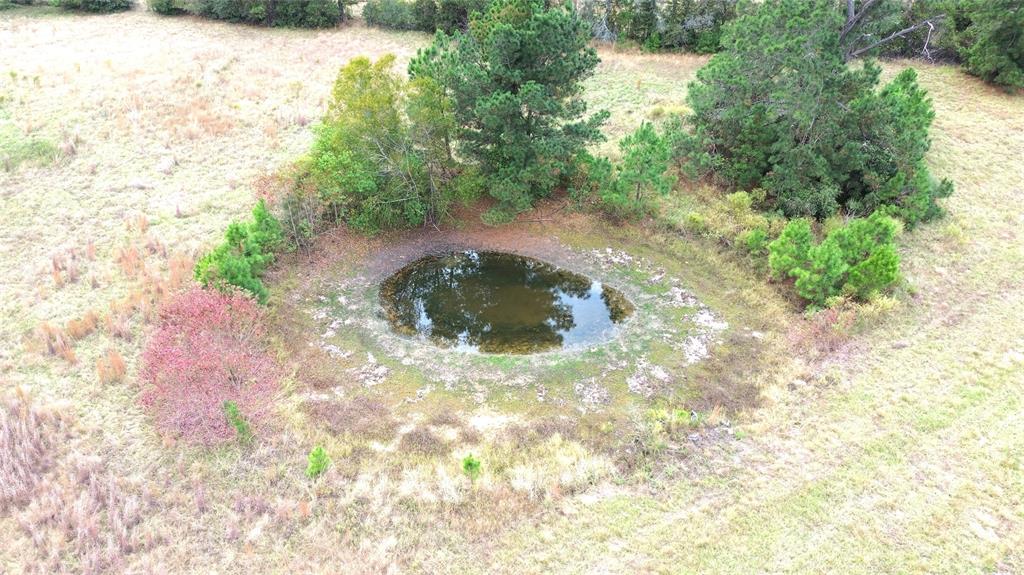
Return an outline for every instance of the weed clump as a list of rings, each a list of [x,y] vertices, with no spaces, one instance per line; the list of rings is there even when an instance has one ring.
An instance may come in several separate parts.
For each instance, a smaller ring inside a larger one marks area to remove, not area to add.
[[[254,436],[250,426],[240,411],[237,404],[230,400],[223,403],[224,411],[229,423],[234,429],[240,442],[244,444],[251,443]]]
[[[8,507],[21,505],[27,502],[46,473],[54,464],[54,449],[67,434],[68,422],[60,412],[34,405],[29,396],[19,389],[16,395],[0,403],[0,511],[6,511]]]

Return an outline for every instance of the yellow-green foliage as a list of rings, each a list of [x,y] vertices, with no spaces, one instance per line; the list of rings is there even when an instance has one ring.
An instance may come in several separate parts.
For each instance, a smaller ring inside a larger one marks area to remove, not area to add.
[[[362,57],[354,59],[340,70],[332,91],[332,98],[313,147],[309,164],[310,176],[328,213],[344,219],[361,231],[374,232],[389,228],[413,226],[445,218],[454,195],[448,184],[456,170],[450,147],[453,125],[451,104],[443,90],[430,78],[418,78],[410,83],[393,71],[394,56],[387,55],[374,62]]]

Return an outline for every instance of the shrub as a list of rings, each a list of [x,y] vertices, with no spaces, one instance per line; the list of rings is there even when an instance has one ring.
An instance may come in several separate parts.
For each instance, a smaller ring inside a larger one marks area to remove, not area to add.
[[[315,479],[324,473],[331,462],[331,460],[322,446],[316,446],[309,454],[307,458],[307,466],[305,472],[306,476],[311,479]]]
[[[448,215],[448,206],[458,193],[466,191],[448,185],[459,169],[453,159],[450,144],[454,127],[452,103],[439,84],[427,76],[407,82],[391,70],[395,57],[388,55],[373,63],[366,58],[356,58],[340,70],[326,115],[319,129],[308,164],[309,181],[316,190],[324,212],[365,232],[375,232],[381,229],[410,226],[443,220]]]
[[[258,299],[261,303],[265,303],[268,293],[260,278],[266,268],[274,259],[274,253],[283,240],[280,222],[267,209],[265,202],[261,199],[252,211],[253,220],[248,222],[232,222],[227,229],[225,242],[203,257],[196,264],[194,277],[204,285],[221,288],[233,286],[246,290]]]
[[[161,308],[158,325],[147,341],[142,356],[141,380],[143,384],[141,402],[153,415],[158,430],[165,434],[201,444],[223,443],[236,437],[237,431],[225,415],[225,402],[232,402],[246,422],[258,430],[270,414],[273,395],[276,391],[279,369],[264,347],[262,313],[255,301],[238,291],[223,292],[192,288],[173,297]]]
[[[748,252],[754,255],[761,255],[766,252],[769,242],[769,237],[767,231],[762,228],[755,228],[741,233],[739,238],[742,245]]]
[[[602,203],[615,214],[624,215],[640,215],[650,211],[649,196],[651,192],[661,195],[667,195],[675,180],[667,174],[669,166],[670,150],[667,141],[658,134],[650,123],[644,122],[636,131],[622,139],[619,145],[623,155],[622,162],[616,167],[613,174],[601,185],[600,192]],[[604,177],[602,168],[594,173],[599,177]]]
[[[435,0],[415,0],[413,3],[413,13],[416,25],[416,29],[427,32],[434,32],[437,28],[438,8]]]
[[[435,22],[436,29],[449,34],[468,30],[470,18],[474,13],[481,13],[487,10],[490,0],[438,0]]]
[[[158,3],[167,6],[167,10],[159,10],[151,5],[152,10],[162,14],[173,13],[180,10],[205,17],[235,22],[271,26],[318,28],[334,26],[345,17],[345,0],[154,0]]]
[[[965,18],[970,22],[957,36],[959,53],[968,72],[992,83],[1009,87],[1024,88],[1024,4],[1024,0],[968,0],[962,4]]]
[[[794,270],[808,267],[810,250],[814,242],[813,234],[810,222],[805,219],[798,219],[790,222],[779,237],[769,245],[769,265],[775,278],[789,277],[793,275]]]
[[[174,15],[186,12],[180,0],[148,0],[148,6],[150,10],[158,14],[165,15]]]
[[[899,278],[899,259],[894,243],[898,228],[897,221],[877,211],[868,218],[853,220],[829,233],[821,243],[815,246],[809,222],[802,219],[792,221],[778,238],[769,245],[769,265],[774,277],[794,277],[796,291],[802,298],[818,306],[824,305],[830,298],[843,294],[862,300],[870,298],[893,285]]]
[[[588,46],[589,30],[569,4],[548,6],[543,0],[497,0],[481,16],[473,20],[468,33],[458,33],[452,40],[440,35],[429,49],[421,51],[409,67],[413,78],[430,77],[455,101],[452,109],[463,156],[475,161],[487,180],[489,193],[499,201],[498,212],[506,212],[497,219],[528,209],[535,198],[547,196],[570,176],[587,144],[602,139],[599,128],[608,115],[604,111],[585,118],[586,104],[582,97],[582,81],[591,76],[599,61],[595,50]]]
[[[98,13],[106,13],[129,10],[133,7],[133,0],[53,0],[54,5],[64,9],[84,11]]]
[[[687,98],[693,113],[688,119],[695,131],[688,137],[676,137],[677,153],[689,154],[689,162],[701,171],[711,170],[733,186],[765,188],[768,203],[790,216],[826,217],[842,209],[859,216],[883,207],[912,225],[942,213],[935,200],[951,193],[953,184],[933,181],[922,159],[930,144],[927,136],[934,114],[925,92],[917,85],[915,71],[907,69],[880,92],[875,92],[881,69],[870,61],[858,68],[847,67],[839,32],[845,22],[831,0],[781,0],[761,4],[725,27],[722,51],[698,72],[698,79],[690,88]]]
[[[719,51],[723,26],[737,16],[737,0],[671,0],[661,13],[663,28],[660,34],[662,48],[683,50],[699,53],[713,53]]]
[[[418,28],[417,15],[413,4],[405,0],[368,0],[363,9],[363,17],[368,25],[401,30],[413,30]]]
[[[481,461],[471,454],[470,454],[463,458],[461,464],[463,473],[473,481],[476,481],[479,477],[482,471],[481,466]]]

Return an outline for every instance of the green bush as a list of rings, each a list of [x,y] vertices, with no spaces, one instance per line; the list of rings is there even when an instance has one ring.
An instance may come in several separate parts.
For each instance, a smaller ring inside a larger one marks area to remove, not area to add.
[[[674,178],[668,174],[671,151],[667,141],[657,133],[650,123],[644,122],[636,131],[621,140],[619,146],[623,157],[621,163],[614,167],[613,173],[605,176],[602,169],[594,173],[603,180],[599,187],[600,198],[604,206],[615,215],[624,216],[639,216],[651,211],[649,196],[653,193],[663,196],[668,194],[674,182]]]
[[[382,229],[413,226],[447,219],[450,204],[468,191],[464,181],[457,187],[449,185],[461,170],[453,159],[450,146],[454,122],[451,102],[443,89],[430,77],[422,77],[407,81],[392,70],[394,56],[386,56],[374,63],[365,58],[356,58],[340,71],[325,118],[319,128],[308,165],[309,180],[316,189],[326,212],[362,231],[372,233]]]
[[[989,82],[1007,87],[1024,88],[1024,0],[966,0],[963,4],[964,18],[970,22],[957,36],[959,54],[967,71]]]
[[[315,479],[324,473],[331,463],[331,460],[322,446],[317,446],[308,454],[307,461],[307,466],[305,472],[306,476],[311,479]]]
[[[487,10],[490,0],[438,0],[435,22],[436,28],[448,34],[464,31],[468,29],[471,16],[475,13],[481,13]]]
[[[953,184],[932,179],[922,158],[929,147],[928,133],[934,114],[926,93],[917,85],[915,71],[907,69],[881,91],[876,93],[881,68],[869,61],[860,67],[848,67],[838,34],[844,20],[831,0],[781,0],[762,4],[725,26],[723,49],[699,73],[687,96],[691,110],[692,134],[674,137],[676,153],[686,156],[697,173],[711,171],[730,184],[744,188],[763,187],[770,207],[781,209],[788,216],[828,217],[843,208],[852,214],[868,214],[882,207],[913,225],[942,213],[935,200],[951,194]]]
[[[413,30],[417,28],[417,20],[413,4],[405,0],[368,0],[363,9],[363,17],[368,25],[401,30]]]
[[[148,6],[150,10],[158,14],[165,15],[172,15],[181,14],[186,12],[181,0],[148,0]]]
[[[740,233],[739,239],[742,245],[750,254],[757,255],[763,255],[767,250],[769,242],[768,232],[764,229],[759,227]]]
[[[195,269],[195,277],[202,285],[220,287],[229,285],[236,286],[251,293],[261,304],[266,302],[268,293],[262,282],[261,277],[267,266],[273,262],[275,251],[281,243],[283,238],[280,223],[268,210],[264,201],[260,200],[253,210],[253,220],[249,222],[231,222],[226,232],[225,242],[203,257],[197,263]]]
[[[801,218],[792,221],[784,228],[780,237],[771,243],[769,247],[769,265],[773,275],[778,279],[794,276],[794,270],[808,267],[810,250],[814,242],[813,232],[809,221]]]
[[[535,198],[547,196],[560,185],[566,185],[587,145],[602,138],[599,128],[607,117],[606,111],[585,117],[586,103],[582,97],[582,81],[591,76],[599,60],[595,51],[589,45],[589,31],[569,4],[548,6],[543,0],[500,0],[493,3],[485,14],[473,20],[469,33],[457,33],[453,40],[439,34],[431,48],[421,51],[409,67],[412,77],[432,77],[453,100],[452,110],[463,156],[475,162],[488,181],[488,191],[499,203],[494,216],[506,217],[530,208]]]
[[[708,54],[718,52],[721,46],[722,27],[737,16],[737,0],[670,0],[661,12],[663,27],[660,33],[662,48]]]
[[[132,8],[133,4],[133,0],[52,0],[54,5],[64,9],[75,10],[98,13],[108,13],[128,10]]]
[[[416,29],[427,32],[434,32],[437,28],[438,8],[435,0],[414,0],[413,5],[413,12],[416,25]]]
[[[269,26],[320,28],[334,26],[345,17],[345,0],[175,0],[173,7],[200,16],[227,21]],[[167,0],[156,0],[162,2]]]
[[[769,244],[769,267],[776,278],[794,278],[796,291],[804,299],[818,306],[824,305],[831,298],[842,294],[864,301],[892,286],[899,278],[899,258],[894,244],[898,229],[897,221],[877,211],[867,218],[851,220],[847,225],[833,229],[822,242],[815,245],[809,221],[801,219],[790,222],[778,239]]]

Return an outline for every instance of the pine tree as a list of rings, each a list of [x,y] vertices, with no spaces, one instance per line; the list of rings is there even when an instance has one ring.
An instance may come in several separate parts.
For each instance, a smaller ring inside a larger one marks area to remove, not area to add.
[[[477,162],[492,195],[500,202],[496,216],[507,216],[530,208],[534,199],[548,195],[573,172],[578,159],[587,144],[601,139],[599,127],[607,117],[606,111],[586,117],[586,104],[582,97],[582,81],[591,76],[600,59],[589,45],[589,30],[570,5],[547,6],[544,0],[498,0],[481,16],[470,23],[469,30],[450,39],[440,33],[433,46],[421,52],[410,66],[411,76],[431,76],[451,95],[461,154]]]
[[[884,206],[912,225],[942,213],[934,200],[951,193],[952,184],[932,180],[922,159],[929,144],[927,135],[933,116],[931,105],[912,71],[902,74],[881,93],[875,91],[882,70],[870,60],[860,66],[848,67],[840,32],[846,22],[832,0],[779,0],[763,3],[728,25],[722,41],[723,50],[698,72],[698,79],[690,88],[687,98],[693,113],[689,118],[694,128],[691,165],[712,166],[720,177],[740,188],[761,187],[768,192],[768,201],[790,216],[828,217],[843,208],[855,214],[867,214]]]
[[[963,34],[967,41],[966,46],[961,52],[967,71],[989,82],[1010,87],[1024,88],[1024,0],[971,0],[967,3],[966,12],[972,23]]]

